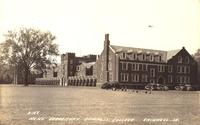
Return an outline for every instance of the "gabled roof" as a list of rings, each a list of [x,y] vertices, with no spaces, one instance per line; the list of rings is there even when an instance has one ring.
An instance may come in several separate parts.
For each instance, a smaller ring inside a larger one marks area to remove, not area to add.
[[[126,47],[122,46],[110,45],[110,46],[114,51],[116,53],[120,53],[124,52],[129,53],[136,53],[140,54],[141,53],[150,54],[157,55],[161,55],[165,62],[170,59],[180,51],[180,49],[176,50],[168,51],[159,50],[147,49],[142,48]]]
[[[122,46],[110,45],[113,49],[114,50],[116,51],[114,52],[120,51],[118,50],[122,51],[126,52],[124,51],[128,52],[126,51],[132,51],[140,53],[140,52],[144,52],[149,53],[147,52],[153,53],[157,53],[162,52],[160,53],[164,53],[167,51],[159,50],[147,49],[141,48],[127,47]]]

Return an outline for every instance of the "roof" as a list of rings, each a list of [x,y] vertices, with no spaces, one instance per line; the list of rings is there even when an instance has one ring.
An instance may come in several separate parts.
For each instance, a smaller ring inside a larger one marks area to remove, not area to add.
[[[136,53],[140,54],[141,53],[150,54],[157,55],[161,55],[165,62],[166,61],[167,63],[167,59],[168,60],[178,53],[180,50],[181,49],[169,51],[158,50],[150,49],[138,48],[130,47],[118,46],[114,45],[110,45],[110,46],[114,51],[116,53],[120,53],[124,52],[129,53]]]
[[[175,50],[167,51],[167,60],[171,59],[171,58],[177,54],[180,50],[181,49],[179,49]]]

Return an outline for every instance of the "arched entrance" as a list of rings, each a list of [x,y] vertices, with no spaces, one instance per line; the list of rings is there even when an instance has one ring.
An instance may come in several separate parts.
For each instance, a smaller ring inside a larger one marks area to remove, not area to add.
[[[160,76],[158,79],[158,84],[165,84],[165,80],[164,77]]]

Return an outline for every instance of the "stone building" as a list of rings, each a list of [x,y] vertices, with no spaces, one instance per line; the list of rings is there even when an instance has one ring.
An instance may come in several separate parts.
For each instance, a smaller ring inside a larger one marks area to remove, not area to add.
[[[93,77],[93,66],[96,61],[96,55],[89,55],[80,57],[76,57],[75,53],[65,53],[67,54],[62,54],[61,59],[61,68],[60,66],[61,76],[60,74],[61,81],[60,81],[62,86],[71,85],[77,85],[75,86],[81,85],[85,86],[89,85],[94,86],[96,85],[96,79],[97,78]]]
[[[110,45],[109,34],[105,34],[104,48],[94,66],[96,70],[94,74],[97,79],[97,85],[101,85],[103,83],[112,81],[116,81],[122,84],[133,87],[141,87],[149,83],[155,83],[164,84],[170,86],[174,86],[178,84],[188,84],[197,85],[197,63],[184,47],[182,49],[178,50],[167,51],[138,48]]]

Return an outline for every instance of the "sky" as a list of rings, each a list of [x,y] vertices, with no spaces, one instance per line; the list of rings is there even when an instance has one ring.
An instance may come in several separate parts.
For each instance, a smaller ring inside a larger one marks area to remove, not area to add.
[[[150,49],[167,50],[181,49],[184,46],[192,55],[200,46],[200,0],[0,0],[0,42],[4,41],[3,35],[9,30],[16,29],[20,27],[32,27],[40,29],[43,31],[49,31],[56,36],[56,40],[54,42],[59,45],[60,54],[68,52],[74,52],[79,56],[90,54],[100,54],[103,48],[103,45],[105,34],[110,34],[110,41],[112,45],[116,45]]]

